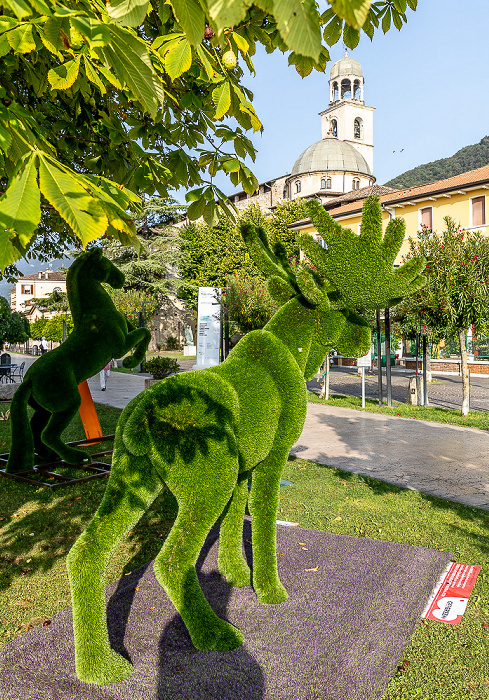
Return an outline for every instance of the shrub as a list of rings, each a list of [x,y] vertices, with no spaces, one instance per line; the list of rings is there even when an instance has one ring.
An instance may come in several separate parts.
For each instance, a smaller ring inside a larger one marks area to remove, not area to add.
[[[177,338],[173,337],[174,336],[169,336],[166,342],[166,346],[167,350],[174,350],[178,349],[179,345]]]
[[[63,319],[66,318],[67,336],[71,333],[74,328],[73,320],[71,314],[60,314],[48,320],[44,328],[44,332],[43,334],[49,341],[62,343],[63,338]]]
[[[235,274],[227,278],[227,285],[225,295],[225,299],[228,308],[229,320],[237,325],[241,333],[245,334],[251,330],[260,329],[269,321],[278,308],[277,304],[270,296],[265,282],[258,278]]]
[[[172,374],[178,371],[180,367],[176,360],[166,357],[156,356],[144,363],[144,370],[152,374],[154,379],[163,379]]]
[[[30,337],[34,340],[41,340],[45,333],[45,329],[47,322],[47,318],[40,318],[31,324],[30,329]]]

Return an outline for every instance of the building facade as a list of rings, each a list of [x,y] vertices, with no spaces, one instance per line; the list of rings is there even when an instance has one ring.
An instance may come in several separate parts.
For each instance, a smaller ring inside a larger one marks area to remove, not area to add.
[[[376,183],[373,173],[373,109],[364,103],[364,80],[361,65],[354,59],[346,55],[331,67],[329,83],[330,104],[321,114],[321,139],[312,144],[299,155],[289,173],[260,184],[256,193],[249,195],[242,191],[230,196],[231,201],[241,210],[255,203],[264,210],[272,210],[280,200],[302,197],[317,197],[323,204],[334,200],[348,192],[361,190]]]
[[[356,233],[360,233],[362,210],[364,199],[371,194],[377,194],[381,202],[384,232],[389,221],[395,217],[402,217],[406,224],[406,235],[395,264],[401,264],[402,259],[409,251],[409,238],[415,238],[421,227],[426,227],[434,232],[442,232],[445,227],[444,217],[449,216],[464,229],[489,233],[489,224],[487,220],[487,197],[489,190],[489,165],[449,178],[420,186],[399,190],[394,190],[377,186],[369,187],[325,204],[325,208],[331,216],[343,226],[351,229]],[[319,235],[309,218],[290,225],[292,230],[308,233],[317,239]],[[382,190],[391,190],[383,193]]]
[[[44,298],[49,296],[56,289],[62,292],[66,292],[66,276],[57,271],[47,270],[22,277],[17,280],[15,287],[11,289],[11,309],[25,314],[30,323],[32,323],[40,318],[50,318],[58,313],[56,312],[48,312],[30,303],[30,300],[34,298]]]

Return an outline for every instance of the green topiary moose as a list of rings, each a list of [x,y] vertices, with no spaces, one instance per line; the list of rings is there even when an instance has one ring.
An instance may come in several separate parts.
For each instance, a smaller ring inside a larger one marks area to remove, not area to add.
[[[135,347],[134,354],[125,358],[122,364],[126,367],[134,367],[142,361],[150,339],[150,331],[144,328],[135,329],[116,308],[101,283],[106,283],[115,288],[122,288],[124,281],[124,274],[102,255],[101,249],[97,248],[81,254],[71,266],[67,274],[67,293],[75,329],[60,346],[39,358],[27,371],[22,383],[15,393],[11,405],[11,422],[12,442],[6,472],[18,472],[28,470],[33,466],[36,452],[41,459],[54,459],[58,456],[70,464],[88,463],[91,459],[89,453],[66,445],[60,437],[82,403],[77,385],[102,370],[113,357],[120,357]],[[29,423],[27,408],[29,404],[35,411]]]
[[[281,243],[271,252],[263,230],[247,223],[240,228],[254,260],[267,277],[271,294],[282,306],[263,330],[252,331],[243,338],[222,364],[214,368],[170,376],[139,395],[124,409],[117,429],[111,474],[99,509],[68,555],[68,569],[72,594],[77,676],[83,681],[99,684],[116,683],[132,673],[132,664],[110,648],[105,611],[105,572],[110,556],[120,542],[166,485],[178,500],[178,516],[154,564],[154,573],[182,617],[195,647],[201,650],[229,650],[243,644],[242,632],[216,616],[202,593],[194,566],[209,530],[221,515],[218,569],[232,586],[253,586],[260,603],[276,604],[286,600],[287,594],[278,577],[276,554],[276,518],[280,478],[291,447],[301,434],[307,409],[305,380],[313,376],[331,346],[346,354],[366,354],[371,342],[370,329],[353,308],[384,308],[421,285],[424,260],[415,260],[394,271],[393,263],[404,234],[403,221],[391,220],[383,239],[379,200],[369,199],[365,204],[362,233],[359,237],[339,226],[314,202],[309,205],[310,216],[328,245],[326,251],[306,235],[299,242],[316,269],[303,269],[294,275]],[[249,509],[252,520],[253,572],[248,567],[242,552],[242,529],[250,475]]]

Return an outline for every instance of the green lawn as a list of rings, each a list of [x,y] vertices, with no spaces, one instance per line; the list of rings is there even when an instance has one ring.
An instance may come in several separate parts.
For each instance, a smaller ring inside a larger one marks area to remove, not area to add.
[[[483,565],[461,625],[451,625],[430,621],[420,621],[398,672],[391,682],[384,700],[467,700],[489,698],[489,512],[453,503],[296,458],[289,461],[283,475],[295,485],[282,488],[278,518],[295,522],[304,527],[360,537],[368,537],[452,551],[457,562]],[[30,626],[50,619],[54,613],[70,605],[69,587],[65,566],[65,557],[75,539],[91,518],[101,499],[106,481],[98,480],[52,491],[1,478],[0,505],[0,624],[0,646],[22,633]],[[155,557],[176,515],[176,502],[166,491],[153,505],[116,552],[109,566],[108,583]],[[105,434],[113,432],[120,410],[96,405]],[[84,437],[78,417],[65,434],[66,440]],[[8,451],[8,422],[0,420],[0,442],[3,451]]]

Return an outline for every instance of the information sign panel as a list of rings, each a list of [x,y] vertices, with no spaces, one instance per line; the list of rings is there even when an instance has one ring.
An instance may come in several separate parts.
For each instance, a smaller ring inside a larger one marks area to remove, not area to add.
[[[207,367],[211,367],[219,364],[220,354],[220,338],[221,334],[220,313],[220,303],[219,299],[221,290],[219,288],[205,287],[199,287],[198,300],[197,346],[197,352],[195,369],[201,369]]]
[[[372,359],[371,348],[368,353],[366,355],[357,358],[357,367],[370,367],[372,363]]]

